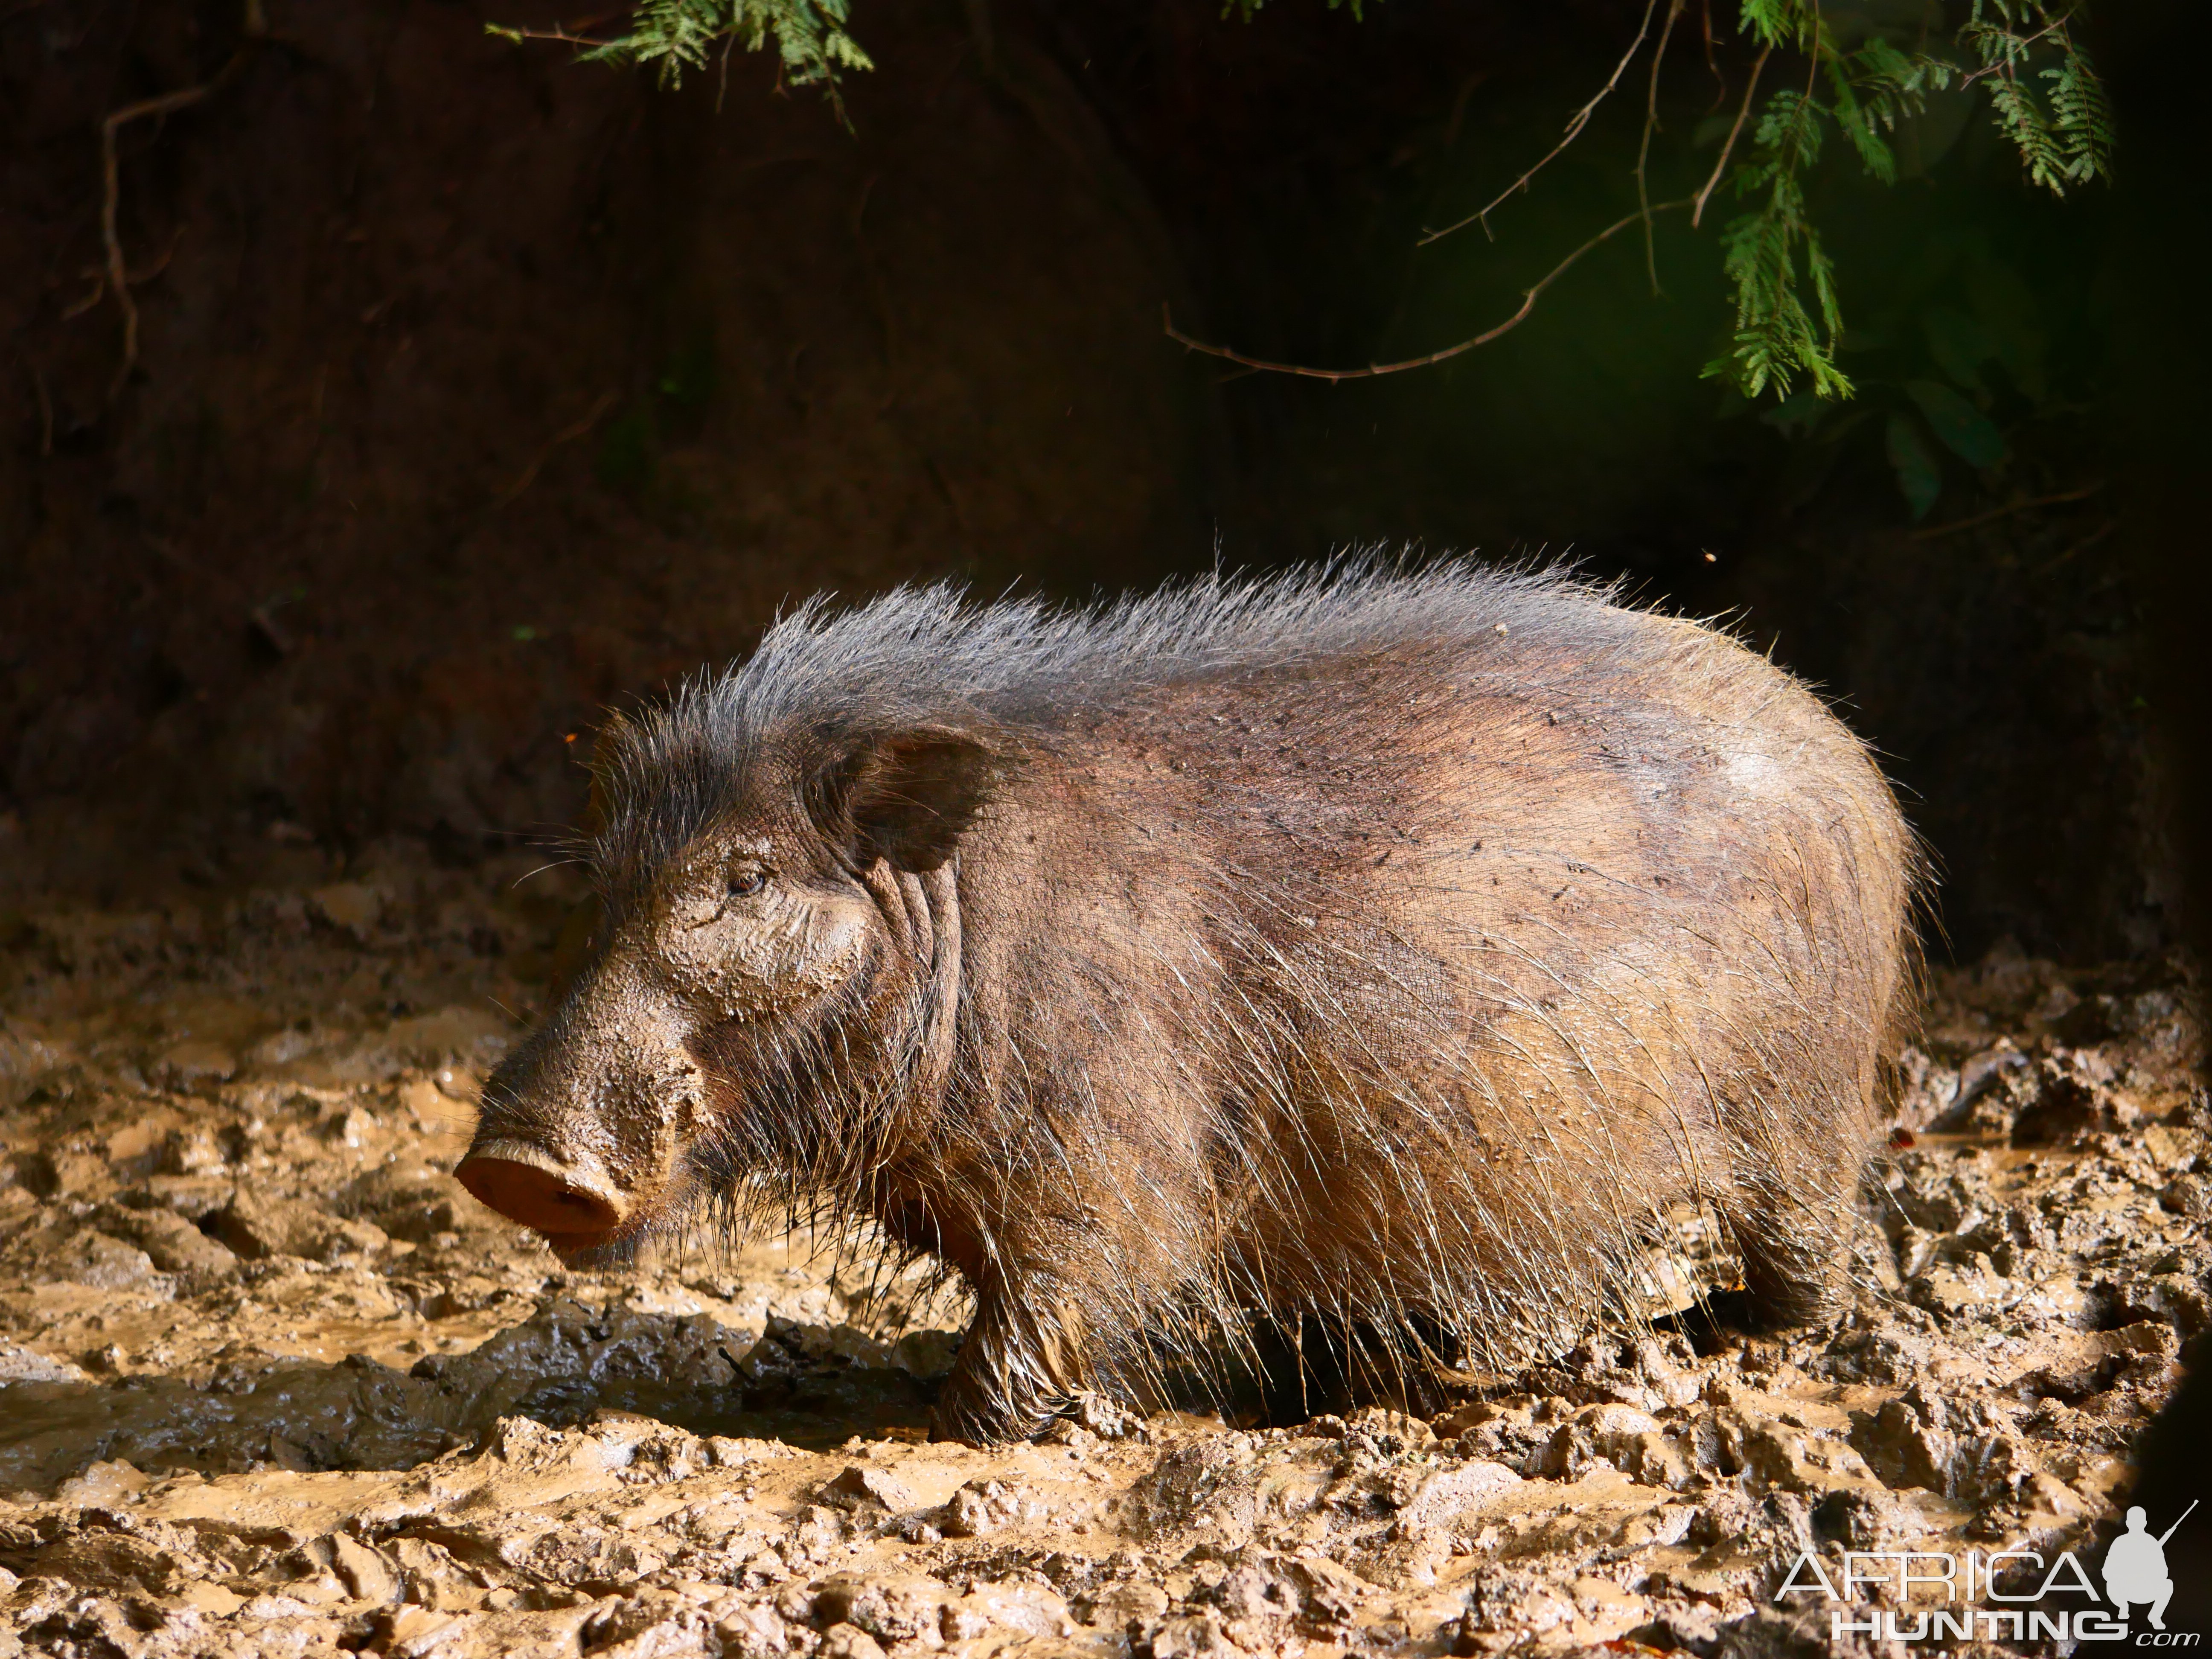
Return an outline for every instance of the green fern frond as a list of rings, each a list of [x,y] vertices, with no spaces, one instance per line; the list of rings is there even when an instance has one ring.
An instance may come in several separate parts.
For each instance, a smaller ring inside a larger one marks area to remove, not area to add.
[[[1818,234],[1808,224],[1804,229],[1807,265],[1812,277],[1824,328],[1832,342],[1842,334],[1844,325],[1833,277],[1833,265],[1821,245]]]
[[[2069,173],[2066,155],[2030,88],[2010,77],[2000,76],[1990,81],[1991,96],[1999,125],[2018,149],[2033,181],[2063,197]]]
[[[2112,155],[2117,139],[2116,125],[2102,83],[2083,52],[2070,46],[2062,64],[2043,73],[2052,83],[2050,97],[2053,128],[2066,152],[2069,176],[2080,182],[2112,178]]]
[[[1809,50],[1818,40],[1822,28],[1818,5],[1811,0],[1741,0],[1742,27],[1768,46]]]
[[[639,0],[631,11],[628,32],[581,53],[584,60],[653,65],[665,86],[678,84],[685,70],[705,67],[715,46],[731,40],[754,52],[775,44],[787,82],[799,85],[823,84],[835,101],[841,72],[872,69],[872,63],[847,30],[850,0]],[[522,32],[503,29],[495,31],[519,39]]]
[[[1868,171],[1885,185],[1896,182],[1896,165],[1893,153],[1878,128],[1878,125],[1893,125],[1893,120],[1884,123],[1885,106],[1878,98],[1863,103],[1850,77],[1850,66],[1841,60],[1832,60],[1827,66],[1833,97],[1832,110],[1838,126],[1853,146]]]
[[[1757,206],[1731,221],[1722,234],[1723,271],[1736,293],[1732,351],[1706,367],[1706,375],[1727,380],[1747,397],[1757,398],[1770,388],[1786,397],[1796,374],[1808,375],[1815,393],[1824,398],[1850,396],[1852,384],[1834,364],[1832,350],[1844,326],[1832,262],[1806,216],[1802,174],[1820,159],[1826,113],[1820,103],[1793,89],[1772,94],[1753,130],[1752,151],[1735,174],[1738,197],[1757,199]],[[1809,277],[1819,313],[1818,325],[1801,299],[1800,283]]]
[[[1924,112],[1930,93],[1986,81],[1995,121],[2019,152],[2030,180],[2053,191],[2110,176],[2117,130],[2101,81],[2071,33],[2089,0],[1974,0],[1947,51],[1905,50],[1875,30],[1846,52],[1816,0],[1739,0],[1741,28],[1768,52],[1796,53],[1810,78],[1769,96],[1724,181],[1744,209],[1721,230],[1723,265],[1735,301],[1730,349],[1705,369],[1754,398],[1770,388],[1785,397],[1799,375],[1819,398],[1850,397],[1853,386],[1832,360],[1844,325],[1836,268],[1807,211],[1808,179],[1821,160],[1826,128],[1832,119],[1869,175],[1892,184],[1899,173],[1892,138],[1904,121]],[[716,48],[776,49],[787,82],[823,85],[835,104],[842,72],[874,67],[847,28],[851,0],[631,0],[628,32],[587,47],[589,59],[654,65],[665,84],[708,64]],[[1250,19],[1266,0],[1220,0],[1223,12]],[[492,32],[514,40],[547,37],[538,32],[494,25]],[[1328,5],[1361,15],[1364,0],[1328,0]]]
[[[1980,61],[1973,77],[1987,80],[1996,123],[2018,149],[2032,181],[2062,196],[2068,185],[2109,178],[2116,130],[2100,79],[2071,33],[2072,21],[2086,9],[2085,0],[1977,0],[1958,38]],[[2038,97],[2038,82],[2049,82],[2047,96]]]
[[[1786,397],[1794,374],[1808,375],[1819,397],[1849,396],[1851,382],[1833,364],[1833,349],[1844,326],[1835,269],[1806,212],[1806,179],[1820,161],[1826,125],[1832,118],[1868,173],[1885,184],[1895,182],[1898,162],[1889,137],[1903,121],[1924,111],[1929,93],[1985,80],[1996,123],[2020,153],[2033,182],[2061,194],[2069,185],[2109,177],[2115,127],[2101,82],[2069,32],[2087,0],[1976,0],[1955,38],[1971,68],[1926,52],[1908,52],[1877,33],[1850,52],[1843,52],[1814,0],[1741,0],[1742,27],[1767,47],[1796,51],[1810,58],[1825,91],[1778,91],[1763,109],[1730,179],[1738,199],[1753,204],[1722,233],[1723,268],[1736,300],[1732,350],[1705,369],[1753,398],[1770,389]],[[1800,295],[1809,283],[1813,309]]]

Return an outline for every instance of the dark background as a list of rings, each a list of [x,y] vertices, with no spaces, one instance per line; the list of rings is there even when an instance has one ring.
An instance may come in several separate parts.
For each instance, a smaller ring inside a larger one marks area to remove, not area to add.
[[[154,0],[33,0],[0,11],[0,877],[18,904],[64,887],[107,902],[240,880],[310,844],[340,860],[397,834],[459,859],[572,822],[582,803],[577,757],[600,710],[740,652],[787,598],[946,574],[1082,596],[1211,564],[1272,565],[1352,546],[1577,558],[1645,600],[1719,615],[1827,689],[1881,751],[1943,868],[1942,950],[1975,956],[2001,939],[2077,961],[2162,949],[2179,928],[2142,602],[2124,533],[2146,393],[2114,364],[2142,258],[2124,213],[2094,187],[2059,203],[2029,190],[1978,111],[1887,191],[1829,167],[1816,198],[1844,282],[1861,404],[1808,439],[1699,379],[1727,320],[1713,234],[1662,221],[1655,298],[1633,234],[1590,256],[1515,334],[1441,368],[1346,386],[1241,374],[1167,342],[1160,319],[1259,355],[1344,366],[1434,349],[1495,323],[1564,252],[1632,204],[1642,69],[1574,149],[1480,229],[1417,251],[1419,231],[1476,207],[1533,161],[1613,66],[1640,6],[1384,0],[1359,21],[1312,0],[1279,0],[1245,23],[1200,0],[1000,0],[860,5],[854,27],[879,67],[845,85],[851,125],[744,53],[665,94],[649,78],[486,38],[483,21],[550,21],[548,9],[507,1],[268,5],[269,39],[243,40],[238,8]],[[1992,394],[2014,457],[1995,475],[1956,467],[1924,523],[1910,523],[1880,441],[1926,305],[1994,268],[2021,274],[2041,395]],[[193,107],[120,130],[118,225],[143,323],[139,362],[118,389],[122,316],[99,277],[104,113],[222,76]],[[1694,187],[1715,150],[1686,143],[1717,100],[1698,46],[1668,64],[1654,196]],[[1719,67],[1739,88],[1747,53],[1724,37]]]

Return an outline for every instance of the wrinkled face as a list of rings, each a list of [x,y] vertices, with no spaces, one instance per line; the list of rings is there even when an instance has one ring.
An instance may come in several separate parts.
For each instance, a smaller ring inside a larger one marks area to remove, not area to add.
[[[897,872],[942,865],[974,808],[947,792],[954,769],[970,776],[964,753],[954,765],[933,741],[916,767],[915,750],[875,748],[750,790],[695,831],[672,833],[669,803],[634,798],[600,845],[603,907],[590,958],[547,1022],[487,1083],[474,1142],[455,1174],[472,1195],[538,1232],[570,1263],[608,1260],[725,1184],[756,1172],[727,1167],[727,1146],[761,1143],[738,1122],[771,1068],[781,1090],[778,1124],[791,1140],[794,1084],[781,1056],[861,1049],[839,1025],[879,1017],[915,969],[894,930]],[[827,1127],[830,1092],[816,1081]]]

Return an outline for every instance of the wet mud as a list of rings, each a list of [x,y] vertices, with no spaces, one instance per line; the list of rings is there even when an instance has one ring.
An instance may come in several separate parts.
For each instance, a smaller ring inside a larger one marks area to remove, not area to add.
[[[0,1655],[707,1655],[830,1659],[1087,1652],[1103,1658],[1660,1650],[1731,1656],[1824,1650],[1828,1607],[1776,1592],[1801,1551],[2064,1548],[2109,1522],[2132,1448],[2207,1322],[2212,1162],[2193,979],[2172,959],[2075,972],[2004,951],[1938,981],[1886,1168],[1874,1181],[1854,1305],[1825,1327],[1762,1334],[1740,1328],[1728,1285],[1641,1335],[1590,1340],[1426,1421],[1376,1410],[1278,1429],[1188,1412],[1140,1419],[1091,1401],[1038,1443],[988,1451],[926,1442],[928,1407],[964,1315],[957,1293],[874,1267],[863,1241],[785,1238],[668,1253],[621,1273],[570,1273],[451,1181],[477,1085],[547,994],[577,889],[566,870],[444,868],[392,848],[336,867],[307,848],[264,886],[127,913],[70,910],[0,918]]]

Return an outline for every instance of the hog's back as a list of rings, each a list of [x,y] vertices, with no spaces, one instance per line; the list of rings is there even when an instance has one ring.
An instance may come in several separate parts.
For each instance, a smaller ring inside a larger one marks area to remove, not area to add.
[[[1393,1309],[1441,1321],[1499,1358],[1666,1291],[1651,1249],[1695,1237],[1740,1257],[1753,1291],[1780,1314],[1819,1307],[1879,1123],[1879,1068],[1906,977],[1912,844],[1886,785],[1859,741],[1801,684],[1723,636],[1694,625],[1583,601],[1555,626],[1183,689],[1093,744],[1091,769],[1142,844],[1118,880],[1146,913],[1126,921],[1150,958],[1188,957],[1161,994],[1183,1003],[1154,1097],[1191,1085],[1189,1144],[1211,1151],[1202,1187],[1234,1275],[1283,1308]]]

